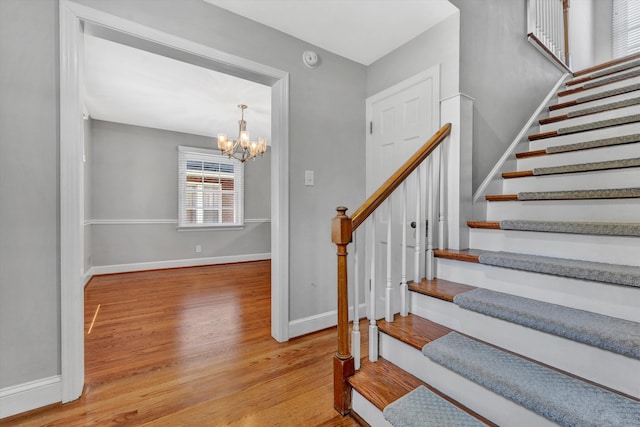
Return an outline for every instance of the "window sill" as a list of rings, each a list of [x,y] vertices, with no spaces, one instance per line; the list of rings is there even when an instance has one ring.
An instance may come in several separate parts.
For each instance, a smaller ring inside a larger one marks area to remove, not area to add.
[[[239,225],[235,224],[233,225],[201,225],[179,226],[177,228],[178,231],[236,231],[244,229],[244,224]]]

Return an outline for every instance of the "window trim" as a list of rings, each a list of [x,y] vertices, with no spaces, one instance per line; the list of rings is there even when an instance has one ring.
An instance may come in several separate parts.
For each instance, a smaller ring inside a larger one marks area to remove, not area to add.
[[[186,146],[178,146],[178,221],[177,230],[242,230],[244,226],[244,164],[236,159],[220,154],[217,150]],[[230,164],[234,166],[234,185],[236,194],[240,193],[235,199],[234,213],[237,219],[234,223],[185,223],[186,179],[186,162],[190,160],[197,160],[210,161],[216,163]]]

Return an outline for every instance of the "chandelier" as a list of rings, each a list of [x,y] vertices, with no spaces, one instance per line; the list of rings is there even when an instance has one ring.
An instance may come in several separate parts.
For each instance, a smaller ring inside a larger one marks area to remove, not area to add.
[[[244,104],[239,104],[237,108],[241,109],[241,119],[239,122],[239,131],[237,140],[229,139],[226,133],[218,133],[217,139],[218,147],[222,153],[238,160],[244,162],[251,159],[255,159],[258,155],[262,156],[266,150],[266,141],[265,137],[259,137],[257,141],[251,141],[249,132],[246,129],[246,122],[244,119],[244,110],[249,107]]]

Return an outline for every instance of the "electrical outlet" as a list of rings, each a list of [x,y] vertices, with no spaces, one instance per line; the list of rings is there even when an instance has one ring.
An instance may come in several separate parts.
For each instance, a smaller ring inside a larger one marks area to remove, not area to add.
[[[201,253],[202,250],[201,245],[196,245],[195,248],[196,253]]]

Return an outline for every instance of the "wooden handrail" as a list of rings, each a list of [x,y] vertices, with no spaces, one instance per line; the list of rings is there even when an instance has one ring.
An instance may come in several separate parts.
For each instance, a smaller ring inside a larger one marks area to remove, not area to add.
[[[441,128],[406,162],[374,193],[355,211],[351,217],[352,225],[352,231],[355,231],[392,193],[439,145],[450,133],[452,124],[448,123]]]
[[[349,325],[348,312],[347,247],[352,240],[353,231],[386,200],[401,183],[428,157],[451,132],[451,124],[447,123],[440,129],[406,162],[361,206],[356,210],[351,218],[346,213],[347,207],[337,207],[338,212],[332,223],[331,240],[337,247],[337,288],[338,300],[337,315],[338,319],[337,334],[338,347],[334,359],[334,407],[341,415],[347,415],[351,409],[351,388],[347,379],[355,373],[355,366],[354,359],[350,352],[348,334]]]

